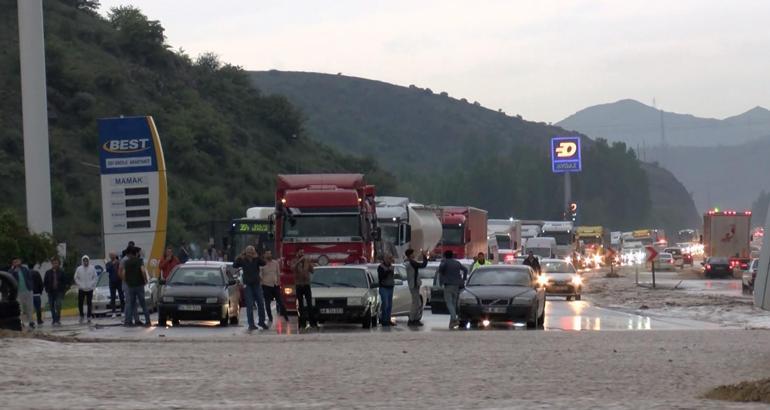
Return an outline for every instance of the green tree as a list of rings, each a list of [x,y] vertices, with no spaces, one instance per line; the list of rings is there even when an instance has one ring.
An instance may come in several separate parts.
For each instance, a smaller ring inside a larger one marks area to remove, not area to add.
[[[55,242],[50,235],[42,234],[31,234],[25,225],[13,211],[8,209],[2,209],[0,212],[0,264],[8,263],[14,257],[21,257],[23,261],[30,266],[34,266],[55,256],[57,251]]]

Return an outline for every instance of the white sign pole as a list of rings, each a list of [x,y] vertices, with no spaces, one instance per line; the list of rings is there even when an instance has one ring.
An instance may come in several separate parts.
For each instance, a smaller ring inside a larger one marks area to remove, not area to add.
[[[768,241],[764,241],[760,255],[759,266],[757,272],[757,276],[754,283],[754,302],[755,306],[765,310],[770,310],[770,280],[768,271],[770,268],[770,245]],[[766,218],[765,225],[765,232],[770,232],[770,211],[769,211]]]
[[[27,221],[28,227],[32,233],[53,233],[51,195],[49,146],[47,112],[42,0],[17,0],[18,14],[20,63],[22,102],[22,109]]]

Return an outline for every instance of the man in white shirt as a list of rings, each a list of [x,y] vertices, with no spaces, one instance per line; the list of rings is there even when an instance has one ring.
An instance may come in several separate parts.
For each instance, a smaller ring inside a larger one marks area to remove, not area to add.
[[[92,311],[92,304],[93,292],[96,286],[98,277],[97,273],[93,266],[90,263],[90,259],[86,254],[82,258],[82,264],[76,270],[74,277],[74,281],[78,289],[78,307],[81,325],[84,321],[83,303],[85,298],[87,306],[87,320],[89,324],[93,316]]]
[[[272,251],[266,250],[263,256],[265,261],[265,265],[261,267],[260,275],[262,288],[265,302],[265,309],[270,323],[274,322],[273,321],[271,305],[272,300],[276,300],[276,309],[278,313],[283,316],[287,323],[289,322],[288,314],[282,302],[280,284],[280,261],[272,258]]]

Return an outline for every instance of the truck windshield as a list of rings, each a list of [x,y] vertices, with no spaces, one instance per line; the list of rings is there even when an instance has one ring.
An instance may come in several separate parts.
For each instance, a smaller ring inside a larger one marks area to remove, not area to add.
[[[443,225],[442,244],[447,245],[460,245],[464,244],[464,230],[462,225],[452,224],[454,225]]]
[[[587,236],[589,237],[579,237],[579,240],[583,242],[586,245],[601,245],[601,238],[592,236]]]
[[[235,232],[231,235],[231,249],[234,251],[234,255],[236,255],[244,250],[249,245],[254,246],[258,253],[262,253],[266,250],[274,251],[274,243],[268,237],[268,233],[251,234],[253,233],[246,234]]]
[[[496,235],[496,239],[498,247],[498,249],[512,249],[511,242],[511,238],[507,235]]]
[[[380,224],[382,239],[383,241],[395,244],[399,243],[398,242],[398,226],[394,225]]]
[[[290,218],[285,218],[283,238],[328,237],[349,237],[362,238],[359,219],[358,215],[339,215],[330,214],[326,215],[301,215]]]
[[[527,251],[532,251],[534,255],[546,258],[548,258],[552,257],[552,253],[550,248],[527,248]]]
[[[553,237],[556,241],[556,245],[570,245],[572,242],[572,234],[568,232],[546,232],[542,235],[548,237]]]

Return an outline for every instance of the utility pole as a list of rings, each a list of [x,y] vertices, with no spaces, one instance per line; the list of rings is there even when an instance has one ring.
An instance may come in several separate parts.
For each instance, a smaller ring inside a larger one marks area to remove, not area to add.
[[[564,220],[569,220],[570,217],[569,212],[571,201],[571,179],[570,172],[564,172],[564,207],[563,207],[565,218],[564,216]]]
[[[22,110],[26,196],[27,224],[32,233],[53,233],[52,217],[49,144],[47,111],[42,0],[17,0],[18,15]]]

